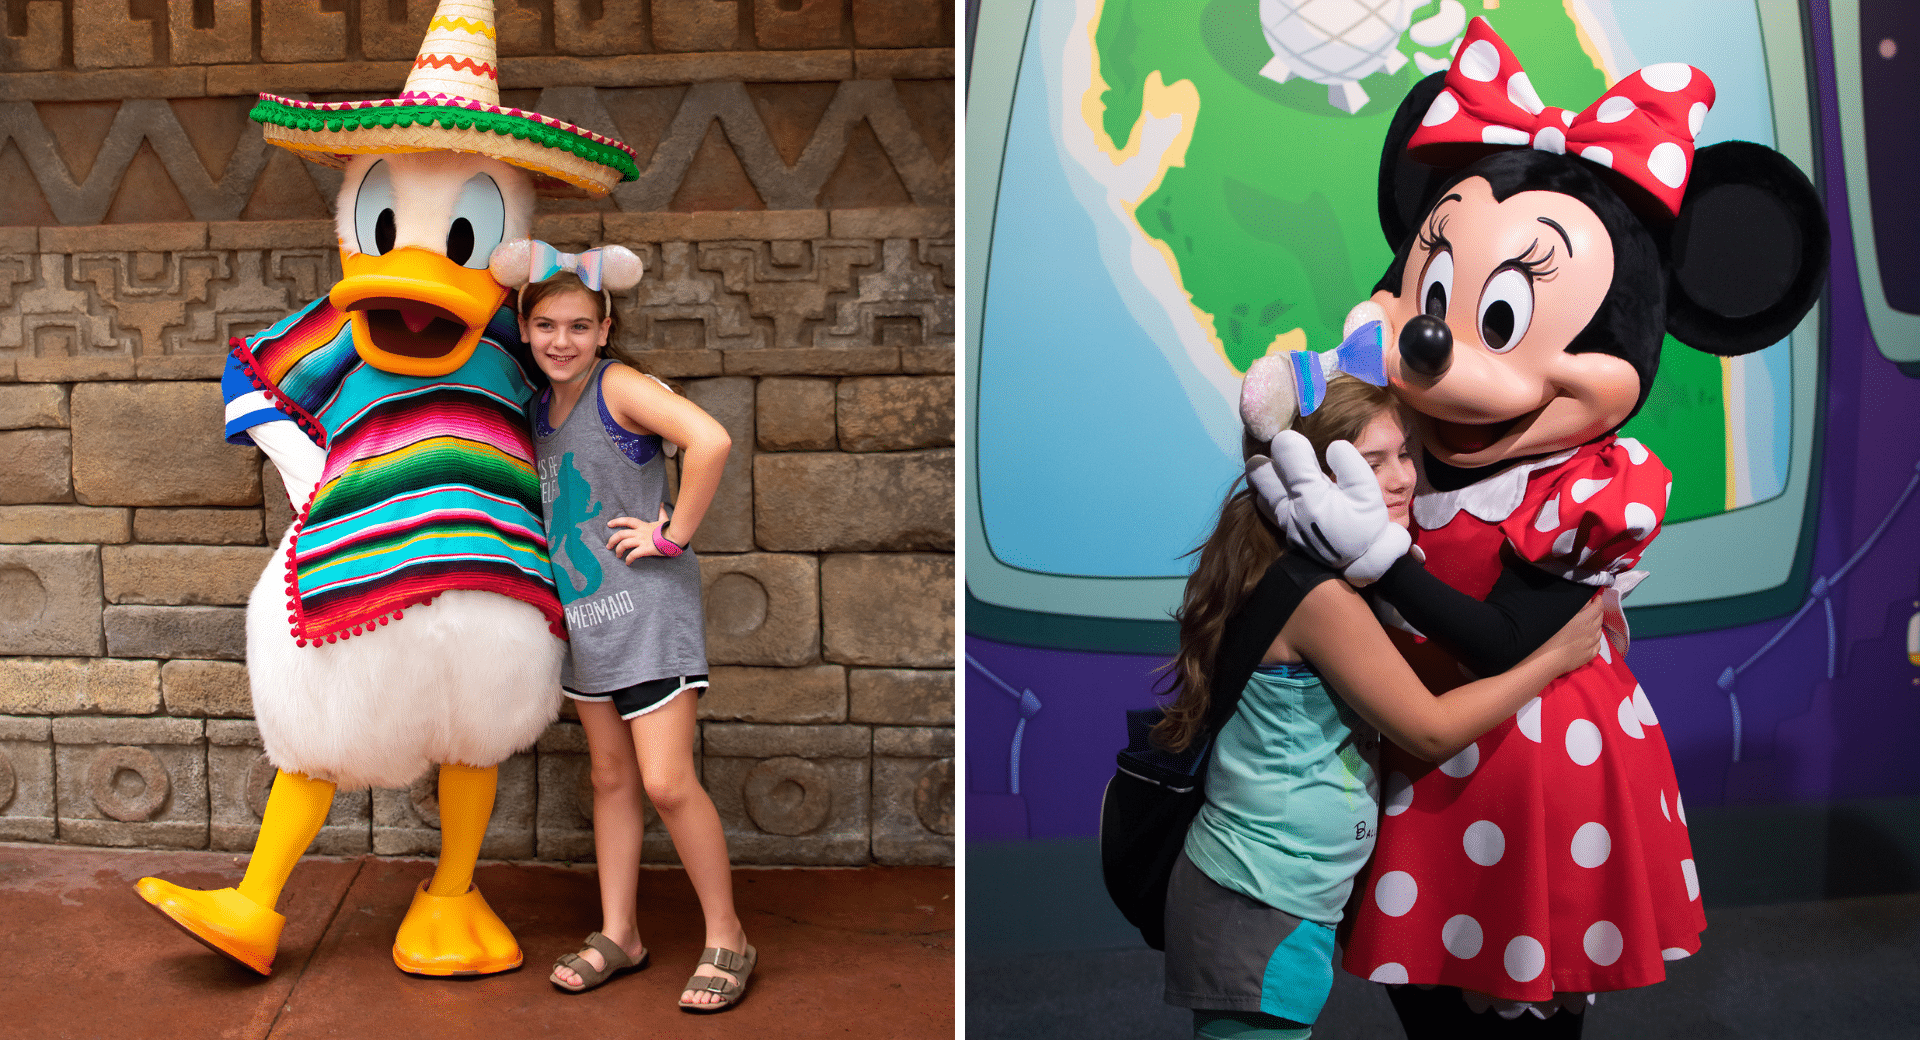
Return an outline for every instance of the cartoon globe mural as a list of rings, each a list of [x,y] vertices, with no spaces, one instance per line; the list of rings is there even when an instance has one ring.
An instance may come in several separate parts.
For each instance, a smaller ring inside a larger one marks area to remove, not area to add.
[[[1260,0],[1259,9],[1264,37],[1275,55],[1262,69],[1260,74],[1279,83],[1297,77],[1329,86],[1329,104],[1350,114],[1358,111],[1370,99],[1358,81],[1377,72],[1396,73],[1408,60],[1397,48],[1402,35],[1409,29],[1412,11],[1429,0]]]

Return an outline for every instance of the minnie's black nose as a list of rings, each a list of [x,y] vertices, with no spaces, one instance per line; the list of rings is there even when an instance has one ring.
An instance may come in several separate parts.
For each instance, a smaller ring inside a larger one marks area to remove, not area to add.
[[[1411,319],[1405,324],[1399,337],[1399,347],[1403,363],[1408,370],[1427,379],[1438,379],[1450,366],[1452,351],[1452,337],[1448,326],[1438,318],[1423,314]]]

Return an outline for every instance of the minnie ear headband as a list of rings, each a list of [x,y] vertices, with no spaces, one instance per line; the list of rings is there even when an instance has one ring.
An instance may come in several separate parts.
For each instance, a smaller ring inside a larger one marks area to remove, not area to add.
[[[640,281],[643,271],[642,261],[631,250],[619,245],[602,246],[577,254],[563,252],[540,240],[526,239],[504,242],[489,256],[489,270],[498,282],[512,288],[546,280],[562,272],[574,272],[589,290],[607,293],[631,288]]]
[[[1417,161],[1450,166],[1448,159],[1505,147],[1526,147],[1583,158],[1609,170],[1647,192],[1671,217],[1678,215],[1692,165],[1695,139],[1717,95],[1707,74],[1683,62],[1651,65],[1623,78],[1580,113],[1544,105],[1514,55],[1483,17],[1474,17],[1444,83],[1407,145],[1409,154]]]
[[[1290,351],[1270,354],[1255,361],[1244,376],[1239,405],[1243,424],[1264,445],[1292,424],[1295,414],[1303,417],[1315,411],[1324,400],[1328,378],[1342,372],[1375,386],[1387,386],[1384,358],[1384,311],[1371,301],[1356,306],[1345,321],[1345,334],[1339,347],[1324,352]]]

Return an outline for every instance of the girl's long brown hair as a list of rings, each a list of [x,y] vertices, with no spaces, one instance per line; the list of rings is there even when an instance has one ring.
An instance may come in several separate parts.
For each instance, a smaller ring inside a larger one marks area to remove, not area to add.
[[[1215,529],[1197,551],[1199,558],[1174,617],[1179,625],[1179,651],[1167,668],[1168,686],[1162,693],[1175,697],[1152,733],[1155,742],[1173,751],[1185,750],[1205,728],[1211,702],[1210,685],[1227,622],[1245,604],[1251,592],[1285,548],[1285,538],[1257,511],[1251,490],[1237,479],[1223,504]],[[1292,427],[1308,438],[1319,458],[1334,440],[1356,440],[1375,417],[1394,408],[1395,400],[1385,388],[1375,387],[1352,377],[1340,376],[1328,382],[1325,401],[1310,416],[1295,421]],[[1243,433],[1243,456],[1263,453],[1267,448]]]

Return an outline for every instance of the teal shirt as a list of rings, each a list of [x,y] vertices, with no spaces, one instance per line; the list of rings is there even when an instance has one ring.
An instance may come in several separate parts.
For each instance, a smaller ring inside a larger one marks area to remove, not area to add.
[[[1258,669],[1247,683],[1237,709],[1218,735],[1206,778],[1206,800],[1188,832],[1184,850],[1196,866],[1216,883],[1305,920],[1331,925],[1340,920],[1354,880],[1372,852],[1378,823],[1377,734],[1303,665]]]

